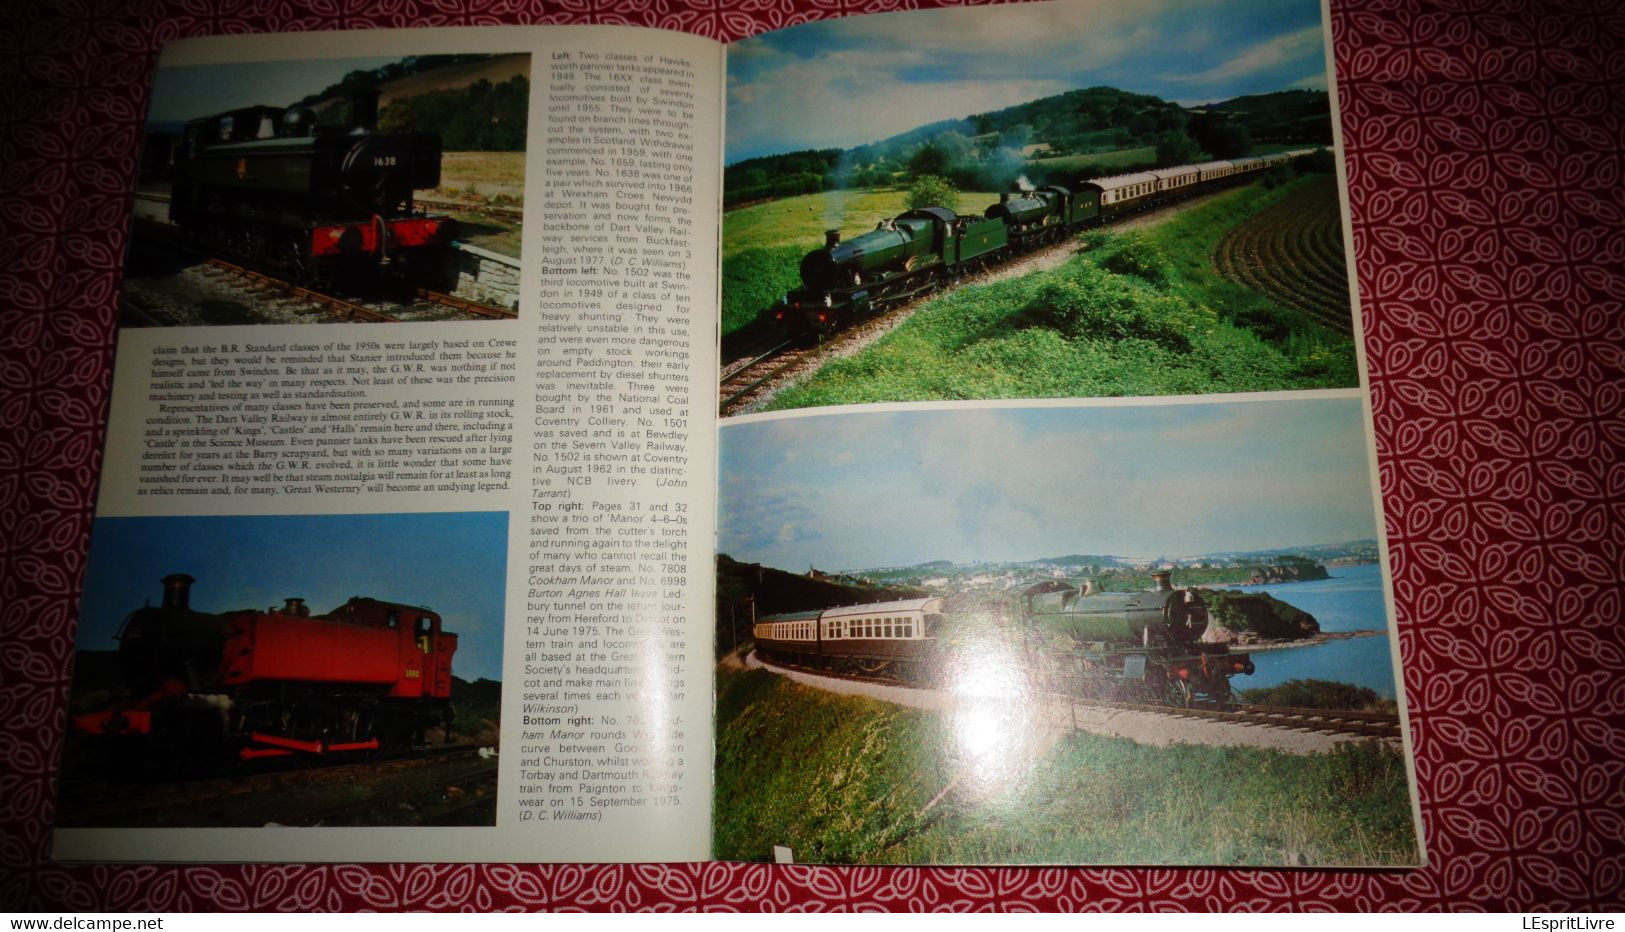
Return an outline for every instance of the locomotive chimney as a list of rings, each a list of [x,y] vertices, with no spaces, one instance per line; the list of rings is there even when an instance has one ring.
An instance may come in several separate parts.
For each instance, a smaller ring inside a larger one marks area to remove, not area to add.
[[[286,598],[282,613],[289,616],[298,617],[309,617],[309,611],[303,598]]]
[[[1161,592],[1165,592],[1172,591],[1171,578],[1171,571],[1164,570],[1151,573],[1154,584],[1154,591]]]
[[[376,130],[379,107],[380,91],[376,88],[371,88],[358,91],[352,95],[352,122],[355,127],[371,131]]]
[[[188,574],[171,574],[161,580],[164,590],[162,608],[185,610],[189,608],[189,588],[196,580]]]
[[[837,245],[840,240],[840,229],[831,229],[826,231],[825,236],[825,244],[826,248],[831,248]]]
[[[1082,590],[1081,595],[1090,596],[1097,594],[1096,583],[1094,579],[1088,579],[1082,581]]]
[[[1010,201],[1011,195],[1009,192],[1004,192],[1000,194],[1000,204],[1006,204]]]

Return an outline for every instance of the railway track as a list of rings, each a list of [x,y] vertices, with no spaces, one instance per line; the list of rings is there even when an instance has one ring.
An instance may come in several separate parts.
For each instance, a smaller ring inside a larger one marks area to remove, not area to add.
[[[261,294],[274,293],[325,309],[340,320],[371,322],[401,322],[407,318],[382,311],[351,300],[290,282],[254,268],[209,254],[188,244],[168,224],[137,217],[134,224],[146,237],[178,252],[195,257],[209,269],[241,280]],[[466,299],[425,288],[403,284],[416,301],[479,318],[500,319],[516,319],[517,311]],[[431,309],[427,314],[420,310],[414,317],[438,320]],[[142,311],[141,316],[152,318],[151,314]],[[155,195],[137,195],[157,199]]]
[[[1074,702],[1095,707],[1147,712],[1237,724],[1282,728],[1326,733],[1397,739],[1401,735],[1397,716],[1384,713],[1246,705],[1219,709],[1191,708],[1118,702],[1071,697]]]
[[[341,319],[370,322],[399,322],[399,318],[338,297],[293,284],[247,267],[211,256],[203,256],[203,261],[213,268],[221,270],[267,291],[274,291],[292,297],[302,299],[326,308]]]
[[[941,283],[931,283],[897,299],[883,311],[861,322],[842,330],[816,346],[797,346],[794,341],[785,341],[762,352],[759,347],[724,365],[719,384],[719,415],[726,417],[750,412],[782,388],[786,382],[833,359],[852,354],[895,327],[923,305],[923,301],[939,290]],[[968,276],[964,281],[969,282],[977,280]]]
[[[450,212],[476,213],[506,219],[523,220],[523,208],[459,202],[420,198],[414,198],[415,206],[428,210]],[[172,195],[138,191],[134,195],[135,199],[164,204],[172,202]]]
[[[719,413],[725,417],[747,406],[767,391],[776,380],[801,363],[812,350],[794,347],[791,342],[786,341],[735,364],[724,372],[719,383]]]
[[[1143,713],[1256,727],[1276,728],[1336,735],[1399,739],[1401,732],[1397,715],[1377,712],[1328,710],[1254,705],[1241,705],[1222,709],[1190,708],[1080,697],[1057,692],[1043,692],[1034,694],[1081,707]],[[836,672],[775,660],[770,662],[758,656],[758,661],[770,669],[783,669],[826,678],[915,690],[930,690],[934,687],[888,677]]]
[[[96,780],[64,784],[60,808],[63,826],[136,825],[172,824],[163,817],[167,814],[191,813],[257,797],[266,798],[287,797],[291,785],[305,790],[327,786],[340,790],[418,774],[433,775],[435,784],[467,783],[474,786],[495,785],[497,760],[479,758],[480,744],[465,744],[420,749],[385,760],[353,761],[312,766],[312,759],[278,760],[255,771],[232,776],[189,779],[160,785]],[[358,809],[396,806],[411,791],[397,788],[362,799],[351,797],[340,803],[293,804],[275,820],[281,824],[315,824]],[[461,800],[455,809],[466,807]]]
[[[414,205],[432,211],[473,213],[522,222],[524,212],[522,208],[456,202],[419,198],[414,198]]]
[[[498,319],[517,319],[518,313],[514,310],[476,302],[427,289],[417,288],[414,292],[418,298],[444,306],[467,312],[477,316]]]

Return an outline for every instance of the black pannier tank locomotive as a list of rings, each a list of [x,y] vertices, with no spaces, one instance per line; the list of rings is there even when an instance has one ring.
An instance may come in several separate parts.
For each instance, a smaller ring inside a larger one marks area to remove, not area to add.
[[[304,281],[326,281],[347,270],[375,268],[389,262],[442,263],[455,233],[455,220],[415,211],[414,192],[439,186],[442,156],[440,137],[429,133],[382,134],[375,131],[376,91],[355,97],[347,124],[322,123],[312,108],[255,106],[190,121],[174,153],[170,222],[198,239],[288,270]]]

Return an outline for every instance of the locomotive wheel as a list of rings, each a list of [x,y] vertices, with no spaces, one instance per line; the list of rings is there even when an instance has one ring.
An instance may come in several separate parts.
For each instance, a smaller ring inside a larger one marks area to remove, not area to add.
[[[1167,679],[1166,702],[1176,707],[1187,708],[1191,707],[1192,695],[1188,681],[1177,678]]]

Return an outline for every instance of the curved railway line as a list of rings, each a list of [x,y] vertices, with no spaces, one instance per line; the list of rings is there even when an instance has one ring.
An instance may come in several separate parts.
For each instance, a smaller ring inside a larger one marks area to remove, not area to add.
[[[970,284],[983,284],[1032,271],[1033,263],[1053,264],[1076,252],[1076,244],[1069,238],[1020,254],[1001,264],[986,267],[948,283],[934,282],[896,298],[882,311],[850,327],[842,329],[815,346],[798,345],[794,339],[775,343],[768,339],[760,339],[732,350],[733,359],[723,362],[719,383],[719,414],[722,418],[751,412],[789,382],[832,359],[853,354],[898,325],[941,289]]]
[[[1399,740],[1402,735],[1397,715],[1377,712],[1296,708],[1245,704],[1224,709],[1189,708],[1088,698],[1047,691],[1035,691],[1028,694],[1084,708],[1153,714],[1173,718],[1217,722],[1245,726],[1282,729],[1331,735]],[[913,683],[891,678],[830,671],[777,660],[768,661],[757,655],[756,660],[766,668],[790,670],[807,675],[844,681],[928,692],[940,690],[928,684]]]
[[[757,354],[734,362],[723,372],[719,385],[720,402],[719,413],[726,416],[748,406],[769,390],[774,382],[800,364],[812,350],[798,349],[788,340]]]

